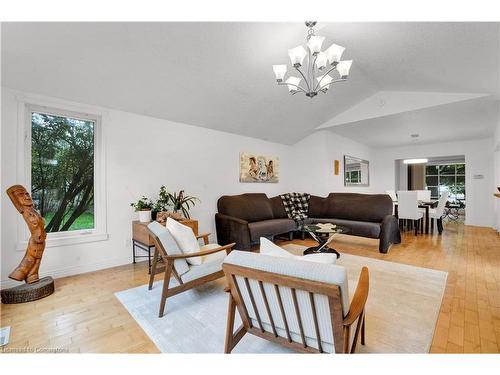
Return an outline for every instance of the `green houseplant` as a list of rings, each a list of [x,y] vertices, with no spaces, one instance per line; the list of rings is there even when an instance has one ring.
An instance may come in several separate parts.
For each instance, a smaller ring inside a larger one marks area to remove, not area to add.
[[[170,196],[165,186],[163,185],[162,184],[159,191],[158,198],[154,204],[153,209],[153,219],[155,219],[156,213],[164,211],[168,211],[170,206],[171,206],[170,201]]]
[[[186,218],[190,219],[189,211],[196,203],[196,201],[201,201],[196,197],[192,196],[188,196],[184,194],[184,189],[178,192],[180,193],[173,192],[175,193],[168,193],[171,204],[172,202],[174,212],[181,212]]]
[[[135,209],[135,211],[139,212],[139,220],[142,222],[147,222],[151,221],[151,213],[153,206],[153,202],[148,198],[144,196],[142,196],[138,201],[134,202],[133,202],[129,205]]]

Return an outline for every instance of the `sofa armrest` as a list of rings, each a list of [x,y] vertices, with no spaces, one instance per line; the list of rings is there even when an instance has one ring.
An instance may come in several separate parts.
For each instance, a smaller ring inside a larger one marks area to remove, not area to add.
[[[401,236],[400,234],[398,218],[393,215],[386,215],[383,220],[381,224],[380,238],[379,247],[379,252],[386,254],[391,244],[397,244],[401,243]]]
[[[224,245],[234,242],[236,243],[235,248],[239,250],[247,250],[251,248],[250,234],[247,221],[234,217],[218,213],[216,213],[215,217],[217,237],[217,242]]]

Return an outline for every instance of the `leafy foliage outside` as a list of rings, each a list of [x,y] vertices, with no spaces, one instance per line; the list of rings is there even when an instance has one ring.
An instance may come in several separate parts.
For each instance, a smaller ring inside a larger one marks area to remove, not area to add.
[[[33,112],[32,117],[32,144],[31,167],[32,194],[35,205],[45,219],[47,232],[55,232],[82,229],[94,229],[94,122],[91,121]]]

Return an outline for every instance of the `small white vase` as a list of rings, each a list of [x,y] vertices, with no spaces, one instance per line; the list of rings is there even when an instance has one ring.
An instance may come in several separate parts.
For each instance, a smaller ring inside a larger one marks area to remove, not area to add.
[[[151,220],[151,210],[140,210],[139,213],[139,221],[144,223],[152,221]]]

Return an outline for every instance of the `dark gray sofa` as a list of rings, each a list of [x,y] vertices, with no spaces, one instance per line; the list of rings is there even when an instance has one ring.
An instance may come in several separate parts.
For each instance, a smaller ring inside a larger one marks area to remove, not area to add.
[[[307,223],[332,223],[349,228],[349,235],[379,239],[379,251],[386,254],[390,245],[401,241],[397,218],[392,215],[393,205],[389,196],[382,194],[330,193],[327,197],[311,196],[309,202],[309,207]],[[295,231],[297,226],[294,220],[288,218],[281,200],[279,196],[268,198],[266,194],[258,193],[246,193],[241,195],[227,196],[222,196],[217,203],[218,212],[215,217],[218,242],[222,245],[236,241],[236,248],[242,250],[250,249],[252,245],[258,243],[260,237],[270,237]]]

